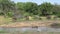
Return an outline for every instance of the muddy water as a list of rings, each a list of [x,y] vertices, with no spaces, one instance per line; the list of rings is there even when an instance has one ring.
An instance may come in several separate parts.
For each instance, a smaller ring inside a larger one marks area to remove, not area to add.
[[[33,28],[29,27],[19,28],[6,28],[0,27],[0,30],[3,30],[9,32],[22,31],[20,32],[30,31],[34,31],[45,32],[60,32],[60,28],[56,28],[44,27]]]

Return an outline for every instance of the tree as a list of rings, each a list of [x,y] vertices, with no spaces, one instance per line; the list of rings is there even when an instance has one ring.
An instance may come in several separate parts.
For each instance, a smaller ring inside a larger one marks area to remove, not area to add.
[[[35,15],[37,14],[38,6],[36,3],[28,2],[26,3],[25,4],[25,9],[24,10],[29,13]]]
[[[18,10],[24,10],[25,3],[21,2],[18,2],[17,4]]]
[[[59,17],[60,17],[60,5],[57,5],[55,4],[52,10],[54,16],[55,15]]]
[[[37,15],[38,12],[37,11],[38,5],[36,3],[28,2],[25,3],[19,2],[17,4],[18,9],[22,15],[26,17],[27,20],[30,20],[28,18],[30,17],[28,16]]]
[[[25,13],[25,8],[24,10],[25,6],[25,3],[19,2],[15,5],[17,5],[17,9],[21,15],[24,15]]]
[[[13,2],[9,0],[0,0],[0,10],[3,12],[0,12],[4,14],[5,17],[6,15],[9,11],[13,10],[14,5],[15,6],[14,2]]]
[[[27,19],[26,17],[27,20],[29,16],[37,15],[38,13],[38,5],[35,3],[30,2],[26,2],[25,5],[25,9],[24,9],[27,13],[29,15],[26,15]]]
[[[52,14],[52,11],[51,11],[53,7],[54,6],[50,3],[44,2],[46,3],[41,3],[43,4],[39,5],[40,12],[41,10],[42,15],[46,16]]]

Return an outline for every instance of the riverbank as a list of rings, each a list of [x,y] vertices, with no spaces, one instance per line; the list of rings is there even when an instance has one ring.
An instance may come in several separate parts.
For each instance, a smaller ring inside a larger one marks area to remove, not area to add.
[[[40,27],[49,27],[50,25],[51,24],[56,23],[60,23],[60,20],[40,20],[36,21],[26,21],[16,22],[8,24],[4,24],[0,25],[0,27],[37,27],[35,26]]]

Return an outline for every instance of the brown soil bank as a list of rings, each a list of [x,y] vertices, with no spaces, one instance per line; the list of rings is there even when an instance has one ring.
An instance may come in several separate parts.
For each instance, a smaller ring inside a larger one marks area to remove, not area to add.
[[[43,27],[47,27],[51,25],[49,24],[55,23],[59,23],[60,21],[60,20],[41,20],[39,21],[29,21],[17,22],[9,24],[6,24],[0,25],[0,27],[33,27],[37,26],[40,27],[38,26]]]

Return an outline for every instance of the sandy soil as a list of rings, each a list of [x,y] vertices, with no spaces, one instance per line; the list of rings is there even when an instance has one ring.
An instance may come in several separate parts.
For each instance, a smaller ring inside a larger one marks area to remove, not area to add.
[[[54,23],[60,23],[60,21],[58,20],[42,20],[44,21],[41,20],[39,21],[26,21],[22,22],[24,21],[20,22],[17,22],[9,24],[6,24],[0,25],[0,27],[32,27],[39,26],[42,27],[40,26],[47,27],[51,24]]]

